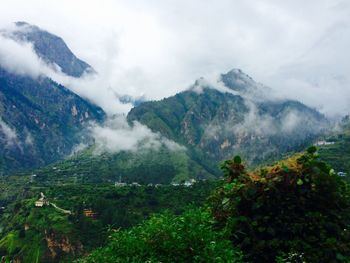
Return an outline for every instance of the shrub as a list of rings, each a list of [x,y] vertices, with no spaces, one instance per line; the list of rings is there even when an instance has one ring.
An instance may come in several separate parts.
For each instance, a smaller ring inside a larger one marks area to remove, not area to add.
[[[238,249],[234,249],[230,241],[224,238],[223,234],[220,232],[213,231],[211,224],[212,220],[209,213],[203,210],[197,209],[190,209],[180,216],[175,216],[169,213],[154,216],[140,225],[127,230],[119,231],[111,235],[110,240],[107,246],[95,251],[80,262],[175,262],[241,262],[242,256]]]
[[[214,192],[210,199],[211,209],[218,228],[227,231],[234,245],[240,247],[248,261],[259,262],[289,262],[343,262],[350,259],[350,237],[349,233],[350,213],[350,197],[349,186],[326,164],[318,160],[316,150],[313,146],[304,155],[299,155],[271,167],[248,173],[238,157],[223,163],[222,167],[225,177],[225,183]]]

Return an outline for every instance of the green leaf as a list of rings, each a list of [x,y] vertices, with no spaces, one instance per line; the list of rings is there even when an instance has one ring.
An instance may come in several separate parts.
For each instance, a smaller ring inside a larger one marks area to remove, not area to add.
[[[224,198],[222,202],[223,205],[227,204],[229,202],[229,198]]]
[[[308,148],[307,151],[309,154],[313,154],[316,153],[317,149],[315,146],[312,146]]]
[[[235,156],[233,160],[234,160],[234,163],[239,165],[239,163],[240,165],[242,161],[240,156],[236,155],[238,156]]]
[[[344,256],[340,253],[337,253],[336,255],[336,259],[341,260],[339,261],[344,261],[348,258]]]
[[[289,172],[289,168],[284,164],[282,164],[282,168],[284,172]]]
[[[303,185],[303,183],[304,183],[302,179],[299,178],[297,181],[297,185]]]
[[[331,175],[332,176],[336,174],[334,169],[330,169],[329,171],[329,175]]]

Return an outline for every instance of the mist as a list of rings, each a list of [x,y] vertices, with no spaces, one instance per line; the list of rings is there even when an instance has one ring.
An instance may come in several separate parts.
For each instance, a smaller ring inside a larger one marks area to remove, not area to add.
[[[186,148],[161,136],[160,134],[152,132],[149,128],[135,121],[131,127],[124,116],[115,116],[110,118],[102,125],[98,125],[94,124],[89,127],[90,131],[95,143],[95,154],[99,154],[104,152],[115,153],[122,151],[136,152],[149,149],[158,150],[161,146],[165,147],[171,151],[184,151]]]
[[[21,43],[6,37],[0,34],[0,66],[10,72],[14,74],[29,76],[33,78],[37,78],[41,75],[49,75],[53,69],[38,57],[34,51],[33,46],[29,43]]]
[[[17,0],[2,2],[0,25],[6,25],[15,21],[27,21],[62,37],[77,56],[92,65],[103,78],[104,84],[98,88],[92,84],[84,90],[79,84],[73,85],[75,91],[88,97],[94,97],[100,104],[114,93],[135,96],[144,96],[148,99],[159,99],[172,95],[189,87],[196,79],[226,72],[233,68],[240,68],[256,80],[272,88],[280,97],[297,99],[313,107],[330,116],[344,115],[348,112],[350,97],[349,87],[350,63],[346,58],[350,41],[350,3],[342,0],[280,1],[242,1],[176,1],[114,1],[49,1],[39,0],[31,3]],[[122,105],[114,106],[110,100],[105,106],[110,112],[127,111]]]
[[[9,147],[18,144],[18,140],[16,130],[15,130],[10,127],[0,118],[0,141],[1,139],[4,140],[6,142],[6,146]]]

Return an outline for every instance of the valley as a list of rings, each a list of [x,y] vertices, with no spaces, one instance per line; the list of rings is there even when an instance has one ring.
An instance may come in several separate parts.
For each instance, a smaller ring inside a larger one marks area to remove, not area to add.
[[[335,118],[314,107],[294,98],[277,96],[272,89],[256,81],[240,69],[232,69],[213,78],[199,77],[190,86],[178,87],[177,92],[160,99],[149,98],[143,94],[126,95],[121,82],[118,92],[108,87],[110,79],[72,52],[63,38],[37,26],[22,21],[0,31],[1,40],[30,60],[14,65],[0,53],[0,263],[79,262],[223,262],[350,262],[350,238],[348,229],[350,225],[350,128],[348,115]],[[92,89],[101,86],[101,94]],[[139,71],[135,70],[135,80]]]

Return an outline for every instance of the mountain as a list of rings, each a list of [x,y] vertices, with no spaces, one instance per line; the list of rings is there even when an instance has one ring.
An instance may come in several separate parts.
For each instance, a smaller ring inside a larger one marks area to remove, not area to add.
[[[105,116],[103,110],[78,96],[62,86],[45,77],[34,79],[9,73],[0,67],[0,151],[2,158],[0,165],[2,172],[6,172],[23,168],[28,168],[47,164],[57,160],[70,153],[75,145],[87,139],[82,137],[81,129],[91,121],[102,121]]]
[[[91,73],[96,71],[92,67],[85,62],[76,57],[63,40],[63,39],[57,36],[39,28],[39,27],[29,24],[25,22],[16,22],[13,30],[9,31],[5,31],[5,35],[6,35],[18,41],[22,41],[32,43],[34,50],[39,57],[43,59],[46,63],[56,65],[61,69],[61,71],[67,75],[74,77],[81,77],[85,73]]]
[[[138,97],[134,97],[129,95],[120,95],[116,94],[116,96],[122,104],[132,104],[133,106],[137,106],[146,101],[146,98],[143,96]]]
[[[77,175],[88,174],[89,180],[98,180],[99,175],[102,180],[116,180],[121,174],[128,180],[157,183],[165,183],[193,178],[209,178],[218,173],[218,162],[240,153],[251,165],[257,165],[270,160],[278,159],[286,153],[301,150],[326,129],[328,124],[327,119],[318,112],[297,101],[270,99],[270,89],[255,81],[239,69],[234,69],[222,75],[217,83],[211,83],[202,78],[196,81],[188,90],[162,100],[144,102],[144,97],[134,98],[124,95],[117,96],[122,103],[131,103],[135,106],[129,113],[127,117],[130,124],[137,121],[147,126],[152,130],[186,147],[187,151],[180,153],[162,149],[159,154],[152,152],[110,154],[106,157],[92,154],[77,156],[76,160],[68,159],[70,169]],[[15,75],[0,68],[0,98],[2,103],[0,107],[0,152],[3,157],[0,164],[3,172],[46,165],[57,161],[71,153],[74,146],[90,140],[81,130],[92,121],[101,122],[105,117],[103,110],[71,92],[64,87],[43,76],[37,78]],[[17,22],[13,29],[1,33],[17,41],[31,42],[37,55],[49,64],[58,66],[65,74],[75,77],[94,71],[91,66],[76,57],[61,38],[25,22]],[[94,163],[94,170],[88,167],[87,163]],[[73,163],[79,163],[82,167],[77,168]],[[68,169],[61,169],[68,173]]]
[[[32,77],[11,72],[0,65],[0,174],[46,165],[70,154],[75,145],[92,140],[81,131],[91,122],[102,122],[105,118],[104,110],[75,94],[63,86],[43,75],[36,77]],[[94,71],[91,66],[76,57],[61,38],[32,25],[22,22],[17,22],[12,30],[2,30],[1,34],[18,42],[30,42],[38,56],[49,64],[59,66],[63,73],[74,77],[78,77],[85,73]]]
[[[241,154],[251,165],[257,165],[267,161],[278,159],[284,154],[304,149],[308,145],[312,143],[317,136],[325,131],[329,124],[327,119],[317,111],[297,101],[272,99],[268,88],[256,82],[250,77],[237,68],[221,75],[219,81],[213,84],[208,82],[204,78],[198,80],[187,90],[162,100],[145,102],[133,108],[127,116],[129,122],[137,121],[147,126],[154,132],[159,132],[168,138],[186,146],[193,151],[193,156],[200,154],[202,159],[217,162],[231,157],[235,154]]]

